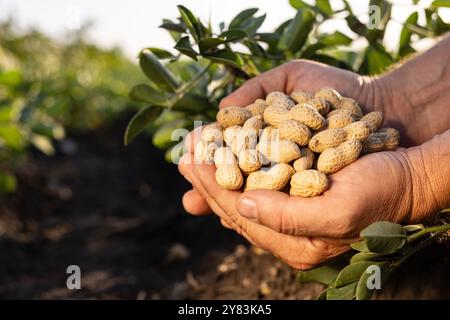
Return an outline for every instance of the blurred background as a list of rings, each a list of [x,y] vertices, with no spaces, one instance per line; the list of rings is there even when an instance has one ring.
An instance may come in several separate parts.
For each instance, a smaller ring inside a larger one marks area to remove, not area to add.
[[[277,63],[300,57],[310,58],[365,74],[378,74],[408,55],[428,49],[438,36],[449,30],[450,10],[448,2],[398,0],[377,2],[389,6],[389,16],[382,26],[382,32],[370,35],[357,31],[369,21],[368,1],[342,1],[338,0],[324,1],[250,1],[228,2],[209,0],[164,1],[160,2],[130,0],[126,2],[112,1],[0,0],[0,298],[39,299],[95,298],[132,299],[238,298],[312,299],[322,291],[321,284],[297,284],[295,271],[260,250],[250,247],[243,239],[222,227],[215,217],[189,217],[181,207],[181,196],[190,186],[178,174],[176,166],[168,161],[167,149],[175,146],[167,139],[174,125],[190,128],[192,120],[211,117],[217,108],[217,102],[240,82],[232,83],[211,98],[208,86],[194,94],[209,96],[208,107],[193,114],[182,108],[177,111],[165,110],[128,146],[124,146],[124,133],[129,119],[151,101],[128,98],[129,92],[135,84],[150,82],[149,86],[156,88],[140,69],[138,55],[143,48],[156,46],[172,52],[179,35],[170,28],[159,28],[165,18],[176,22],[179,15],[176,5],[183,4],[214,30],[222,21],[226,25],[242,10],[253,7],[259,8],[258,14],[268,14],[252,36],[268,54],[279,54],[263,41],[263,34],[270,34],[306,4],[317,14],[314,26],[303,50],[284,49]],[[443,248],[436,246],[423,259],[438,266],[433,274],[423,275],[419,264],[410,263],[407,270],[415,280],[397,279],[381,297],[394,298],[448,297],[447,281],[449,261],[440,259]],[[79,265],[82,275],[82,290],[68,290],[66,268],[70,265]],[[177,56],[171,69],[187,82],[193,77],[190,73],[184,77],[180,70],[195,69],[194,61]],[[274,65],[255,61],[256,68],[262,71]],[[215,68],[212,79],[226,76]],[[259,48],[244,41],[251,53]],[[370,37],[376,37],[377,48],[372,46]]]

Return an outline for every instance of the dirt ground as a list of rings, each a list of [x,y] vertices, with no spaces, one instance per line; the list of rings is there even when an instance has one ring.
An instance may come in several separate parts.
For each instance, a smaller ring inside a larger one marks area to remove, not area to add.
[[[58,146],[56,156],[49,158],[34,152],[18,173],[20,188],[16,194],[0,200],[0,299],[275,299],[314,299],[323,288],[317,284],[298,284],[295,280],[296,272],[266,253],[251,247],[241,238],[232,232],[223,228],[214,217],[192,217],[186,214],[180,204],[181,194],[190,187],[178,174],[175,166],[164,161],[162,152],[153,148],[148,137],[140,137],[127,148],[122,146],[123,121],[109,129],[100,130],[90,135],[70,135],[66,141]],[[400,299],[421,298],[450,298],[450,261],[449,248],[444,245],[436,245],[420,258],[407,265],[378,298]],[[82,273],[81,290],[67,290],[66,285],[66,268],[71,264],[79,265]]]

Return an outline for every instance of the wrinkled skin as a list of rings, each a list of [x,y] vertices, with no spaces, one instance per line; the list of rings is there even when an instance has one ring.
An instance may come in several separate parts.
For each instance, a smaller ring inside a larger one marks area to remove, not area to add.
[[[193,153],[195,142],[192,133],[186,140],[187,151],[180,161],[179,168],[181,173],[194,187],[183,196],[183,205],[188,212],[194,215],[200,215],[212,212],[219,216],[224,226],[235,230],[246,238],[253,244],[270,252],[294,268],[305,270],[318,265],[348,250],[348,244],[357,240],[359,232],[372,222],[382,220],[405,223],[412,223],[423,220],[424,213],[437,209],[437,203],[415,203],[413,186],[415,178],[412,168],[415,154],[407,149],[400,149],[394,152],[382,152],[363,156],[356,162],[329,176],[330,188],[321,196],[309,198],[292,197],[282,192],[259,190],[246,192],[222,190],[215,181],[214,175],[215,169],[214,165],[194,164]],[[281,66],[250,80],[234,93],[222,101],[221,107],[235,105],[244,106],[272,91],[292,92],[294,90],[304,90],[314,92],[323,87],[333,87],[344,96],[351,96],[362,105],[365,113],[375,110],[383,111],[389,123],[396,113],[395,109],[385,110],[384,105],[392,105],[391,101],[382,101],[380,97],[386,96],[382,81],[362,77],[350,72],[308,61],[298,60]],[[407,139],[413,141],[414,137]]]

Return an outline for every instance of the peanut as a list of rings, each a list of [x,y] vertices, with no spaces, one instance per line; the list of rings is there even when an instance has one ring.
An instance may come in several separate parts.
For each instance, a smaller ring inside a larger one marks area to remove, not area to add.
[[[312,137],[308,145],[311,151],[319,153],[323,152],[327,149],[336,147],[343,143],[347,138],[347,131],[342,128],[330,128],[332,129],[327,129],[318,133]]]
[[[238,156],[238,162],[239,166],[243,173],[248,174],[252,172],[254,172],[260,169],[262,165],[262,161],[260,153],[257,150],[253,149],[248,149],[244,150],[241,150],[241,151]]]
[[[356,119],[361,119],[362,116],[363,118],[363,113],[360,106],[357,101],[351,98],[343,97],[340,104],[339,109],[343,110],[347,110],[351,112],[352,116]]]
[[[272,126],[267,126],[269,127],[264,128],[261,132],[259,139],[260,142],[276,140],[279,140],[279,129],[276,128]]]
[[[350,124],[355,121],[350,111],[341,109],[339,109],[331,112],[327,115],[328,127],[329,128],[342,128]]]
[[[314,108],[323,116],[325,116],[330,110],[330,104],[327,100],[320,98],[313,98],[308,101],[308,104],[312,106]]]
[[[393,128],[383,128],[376,132],[371,134],[363,144],[363,148],[362,153],[365,154],[374,152],[395,150],[399,144],[399,140],[400,136],[398,131]]]
[[[289,118],[289,111],[286,109],[282,107],[278,106],[269,106],[265,109],[264,114],[264,121],[270,125],[274,127],[278,127],[278,126],[282,121],[290,119]]]
[[[223,141],[223,130],[221,126],[216,122],[215,122],[208,125],[203,128],[201,136],[201,140],[207,142],[213,142],[217,144],[217,145],[221,145]]]
[[[253,149],[256,147],[257,143],[258,132],[251,130],[245,130],[240,126],[231,126],[224,130],[223,138],[227,146],[232,150],[235,155],[238,155],[241,150],[248,149]]]
[[[335,90],[331,88],[326,87],[321,89],[315,93],[315,97],[317,98],[321,98],[326,100],[331,104],[332,108],[337,109],[340,107],[343,97]]]
[[[268,94],[266,98],[266,103],[271,106],[284,108],[288,110],[295,106],[295,102],[287,95],[282,92],[276,91]]]
[[[265,108],[267,108],[268,104],[262,99],[256,99],[255,102],[245,107],[251,114],[253,116],[259,116],[257,115],[263,116]]]
[[[260,170],[249,174],[246,183],[245,187],[245,191],[262,189],[271,190],[282,190],[287,184],[292,175],[295,173],[294,169],[289,165],[284,163],[280,163],[275,165],[266,171]]]
[[[218,123],[224,128],[226,128],[237,125],[242,126],[246,120],[247,120],[252,116],[250,111],[244,108],[238,107],[228,107],[220,109],[216,117]]]
[[[297,104],[305,103],[314,98],[314,96],[312,93],[305,91],[299,90],[295,90],[297,91],[293,91],[290,96]]]
[[[366,122],[362,121],[358,121],[348,125],[343,128],[346,131],[347,135],[347,139],[356,139],[361,141],[365,140],[369,137],[370,133],[370,127]]]
[[[301,146],[307,145],[311,137],[311,132],[307,126],[294,120],[285,120],[280,123],[278,130],[279,130],[279,135],[280,139],[290,140],[296,143]]]
[[[301,156],[300,149],[297,144],[291,141],[287,140],[272,140],[274,141],[262,142],[258,143],[256,150],[257,149],[264,157],[263,163],[267,163],[267,160],[274,162],[281,163],[288,163],[300,157]]]
[[[294,169],[297,173],[298,172],[310,169],[312,168],[314,161],[315,157],[314,153],[308,148],[306,147],[300,149],[300,154],[301,154],[300,158],[296,159],[293,164]]]
[[[263,120],[261,115],[257,115],[250,118],[242,125],[243,130],[248,130],[255,131],[258,135],[259,133],[263,126]]]
[[[236,157],[233,153],[230,148],[226,147],[222,147],[217,149],[214,157],[214,162],[217,168],[215,173],[216,181],[223,189],[230,190],[237,190],[241,188],[244,181],[243,176],[237,163]]]
[[[215,152],[217,148],[217,144],[213,142],[201,141],[200,141],[196,144],[195,148],[194,153],[195,160],[198,162],[202,162],[211,164],[214,162],[214,158]]]
[[[362,149],[362,145],[360,141],[355,139],[347,140],[336,148],[330,148],[321,153],[318,159],[317,165],[317,169],[322,172],[326,174],[330,174],[334,173],[357,160],[357,159],[360,154]]]
[[[326,122],[325,118],[315,109],[307,103],[302,103],[304,104],[299,104],[292,108],[289,112],[289,119],[298,121],[298,122],[302,123],[310,128],[314,130],[318,130],[325,126]]]
[[[305,171],[298,172],[293,175],[291,179],[291,184],[290,195],[297,196],[306,197],[310,197],[318,195],[323,193],[329,186],[329,182],[327,176],[323,173],[319,171],[315,170],[303,170]]]
[[[375,132],[382,127],[384,119],[383,118],[383,113],[381,112],[375,111],[367,114],[360,119],[360,121],[366,122],[369,126],[370,130],[370,134]]]

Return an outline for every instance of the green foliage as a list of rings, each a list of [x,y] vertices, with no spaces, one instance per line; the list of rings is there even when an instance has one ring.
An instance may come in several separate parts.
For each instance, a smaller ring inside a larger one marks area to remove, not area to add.
[[[409,225],[405,226],[385,221],[376,222],[363,229],[360,234],[362,241],[351,244],[353,251],[326,265],[311,270],[299,272],[298,278],[299,282],[319,282],[329,286],[317,299],[340,300],[363,300],[371,298],[376,289],[368,289],[367,282],[372,274],[368,268],[374,266],[380,267],[380,286],[384,283],[395,270],[399,267],[411,256],[438,239],[447,239],[450,228],[449,217],[450,208],[441,212],[442,219],[438,225],[426,228],[422,225]]]
[[[127,108],[136,106],[127,99],[128,84],[144,80],[144,76],[140,73],[139,68],[123,56],[119,49],[104,50],[83,41],[83,33],[68,35],[68,42],[58,42],[49,38],[37,31],[31,31],[24,33],[15,33],[12,21],[0,25],[0,167],[6,172],[13,172],[16,165],[20,164],[30,145],[48,155],[52,155],[54,151],[53,142],[64,138],[66,130],[87,131],[107,124]],[[11,192],[17,184],[10,175],[0,172],[0,193]],[[159,57],[164,56],[163,52],[158,51]]]
[[[366,75],[375,75],[383,72],[391,65],[407,55],[415,52],[412,43],[415,38],[433,37],[449,30],[449,25],[443,22],[439,15],[439,8],[448,6],[448,1],[436,0],[424,11],[426,18],[426,25],[418,25],[418,12],[413,13],[403,24],[403,28],[398,41],[398,51],[394,53],[386,50],[384,40],[385,31],[391,20],[392,2],[385,0],[371,0],[369,4],[378,6],[381,15],[379,24],[371,28],[360,20],[346,0],[342,1],[344,8],[338,10],[330,5],[330,0],[317,0],[312,4],[299,0],[289,0],[293,10],[293,16],[282,23],[272,32],[259,32],[266,17],[265,13],[260,15],[257,8],[250,8],[238,13],[228,24],[221,22],[217,28],[213,28],[210,23],[206,24],[193,12],[183,6],[178,6],[180,17],[175,21],[164,19],[160,27],[169,32],[174,41],[173,53],[167,50],[152,47],[144,49],[140,54],[140,66],[149,81],[145,84],[139,84],[131,90],[130,97],[136,101],[143,102],[150,106],[164,108],[171,112],[175,109],[184,113],[188,124],[198,119],[213,119],[221,99],[241,85],[248,79],[294,58],[302,58],[314,60],[354,71]],[[345,20],[352,33],[346,34],[338,31],[328,34],[320,33],[322,25],[332,19]],[[178,103],[188,94],[193,92],[203,99],[202,108],[194,110]],[[155,119],[149,117],[147,122],[140,122],[141,131],[148,127],[150,131],[156,132],[164,123],[158,121],[159,125],[155,125]],[[124,143],[129,143],[135,136],[128,132]],[[363,46],[354,44],[364,38],[367,45]],[[369,15],[369,23],[373,21]]]

